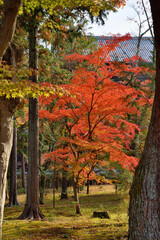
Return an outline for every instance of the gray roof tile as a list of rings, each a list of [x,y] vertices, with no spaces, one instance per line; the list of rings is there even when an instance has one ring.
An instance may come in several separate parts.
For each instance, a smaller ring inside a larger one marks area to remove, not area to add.
[[[139,37],[132,37],[132,39],[129,39],[120,43],[118,47],[116,47],[115,51],[111,52],[111,61],[115,60],[122,61],[125,59],[123,58],[130,58],[136,55],[137,55],[138,38]],[[139,54],[138,55],[140,57],[144,60],[148,62],[152,62],[153,48],[153,39],[150,37],[143,37],[140,42]],[[95,36],[95,37],[100,44],[105,44],[107,39],[108,42],[109,41],[113,41],[114,38],[113,37],[105,36]]]

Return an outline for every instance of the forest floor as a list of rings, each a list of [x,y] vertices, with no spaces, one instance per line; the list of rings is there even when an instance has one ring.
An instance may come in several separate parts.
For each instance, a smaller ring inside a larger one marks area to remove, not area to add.
[[[89,195],[85,194],[86,189],[85,189],[79,193],[82,213],[82,217],[75,214],[75,209],[72,190],[70,187],[68,191],[69,199],[67,200],[60,200],[60,192],[56,193],[56,206],[53,210],[52,203],[53,201],[52,190],[45,189],[44,204],[40,206],[41,210],[45,216],[47,220],[39,221],[21,220],[17,220],[18,216],[21,214],[24,207],[25,199],[25,194],[18,195],[18,199],[21,205],[20,206],[5,208],[3,227],[3,240],[37,240],[44,239],[61,240],[65,239],[72,240],[127,240],[128,220],[128,204],[129,198],[128,193],[115,193],[114,186],[110,185],[100,185],[96,186],[91,186]],[[109,211],[110,219],[93,218],[93,211]]]

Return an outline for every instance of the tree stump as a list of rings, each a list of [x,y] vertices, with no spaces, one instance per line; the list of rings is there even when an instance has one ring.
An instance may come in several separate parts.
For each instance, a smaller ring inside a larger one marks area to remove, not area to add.
[[[93,213],[93,217],[96,218],[105,218],[110,219],[110,217],[107,211],[94,211]]]

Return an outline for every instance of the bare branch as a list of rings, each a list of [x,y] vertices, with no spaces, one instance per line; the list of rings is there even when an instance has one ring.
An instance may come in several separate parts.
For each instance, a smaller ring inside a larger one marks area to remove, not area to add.
[[[147,12],[144,2],[144,0],[142,0],[142,4],[144,11],[145,15],[146,15],[148,26],[152,37],[154,40],[154,35],[152,30],[152,26],[154,25],[150,24],[150,20],[149,22],[150,19]]]

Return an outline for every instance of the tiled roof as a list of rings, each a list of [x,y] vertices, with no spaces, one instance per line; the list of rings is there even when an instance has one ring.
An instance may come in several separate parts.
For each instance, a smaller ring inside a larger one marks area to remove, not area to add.
[[[138,38],[139,37],[132,37],[132,39],[129,39],[123,42],[120,42],[119,46],[115,48],[117,49],[111,53],[111,58],[112,62],[114,60],[123,61],[124,58],[130,58],[136,55],[137,54]],[[140,42],[139,54],[137,55],[146,61],[148,62],[152,62],[153,48],[153,39],[150,37],[143,37]],[[99,43],[101,43],[105,44],[106,40],[108,41],[112,41],[113,37],[103,36],[95,36],[95,37]]]

